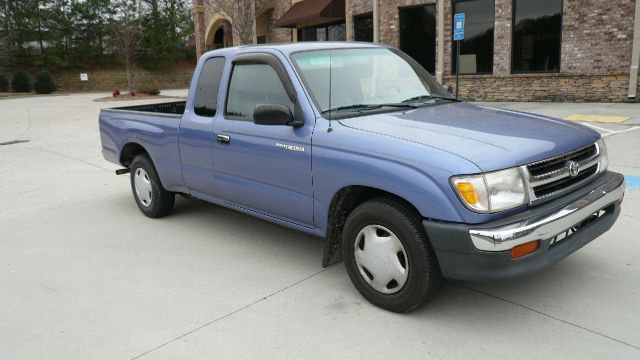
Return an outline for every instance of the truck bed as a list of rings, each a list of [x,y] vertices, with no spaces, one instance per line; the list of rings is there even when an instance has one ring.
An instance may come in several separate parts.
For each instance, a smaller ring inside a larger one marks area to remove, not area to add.
[[[185,109],[186,101],[161,103],[102,109],[99,118],[99,123],[103,153],[106,159],[117,164],[124,158],[120,151],[125,151],[126,158],[127,145],[132,143],[143,147],[151,156],[157,171],[163,180],[164,185],[168,188],[179,188],[182,184],[178,144],[178,131],[180,120]]]
[[[131,112],[142,112],[160,114],[182,115],[184,113],[186,105],[186,101],[180,101],[176,102],[172,102],[151,104],[129,106],[123,107],[119,107],[111,108],[108,110],[115,110]]]

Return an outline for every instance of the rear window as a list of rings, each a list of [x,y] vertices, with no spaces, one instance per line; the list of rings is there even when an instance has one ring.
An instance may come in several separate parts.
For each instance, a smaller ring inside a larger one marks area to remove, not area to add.
[[[201,71],[196,88],[194,103],[194,111],[198,116],[212,117],[215,115],[216,111],[220,84],[226,60],[222,57],[217,57],[206,60]]]

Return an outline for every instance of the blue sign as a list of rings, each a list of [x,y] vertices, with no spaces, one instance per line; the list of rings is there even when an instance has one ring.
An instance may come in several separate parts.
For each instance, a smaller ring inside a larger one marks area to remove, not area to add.
[[[463,13],[457,13],[454,17],[454,28],[453,39],[456,41],[460,41],[464,39],[465,14]]]

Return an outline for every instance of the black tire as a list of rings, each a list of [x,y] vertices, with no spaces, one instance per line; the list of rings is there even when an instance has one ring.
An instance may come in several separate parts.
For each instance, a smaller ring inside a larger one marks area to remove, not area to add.
[[[147,217],[154,218],[158,218],[169,214],[173,208],[175,200],[175,194],[164,189],[160,181],[156,170],[152,162],[146,154],[135,156],[130,169],[131,171],[130,181],[134,198],[138,207]],[[138,169],[142,169],[146,175],[145,179],[149,181],[150,185],[150,200],[147,205],[140,199],[136,190],[135,179]]]
[[[410,312],[434,298],[441,288],[443,280],[438,262],[433,249],[422,226],[419,215],[412,209],[400,201],[390,198],[378,198],[359,205],[348,217],[344,226],[342,242],[345,266],[348,274],[353,284],[363,297],[373,304],[389,311],[403,313]],[[370,225],[378,225],[390,230],[401,242],[407,257],[406,261],[408,272],[405,284],[396,293],[386,294],[375,289],[365,280],[355,260],[355,247],[361,230]]]

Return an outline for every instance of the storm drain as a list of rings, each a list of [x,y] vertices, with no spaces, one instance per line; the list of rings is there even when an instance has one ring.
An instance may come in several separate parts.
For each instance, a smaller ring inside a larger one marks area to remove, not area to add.
[[[0,143],[0,146],[6,145],[10,145],[22,143],[28,142],[31,140],[14,140],[12,141],[4,142]]]

